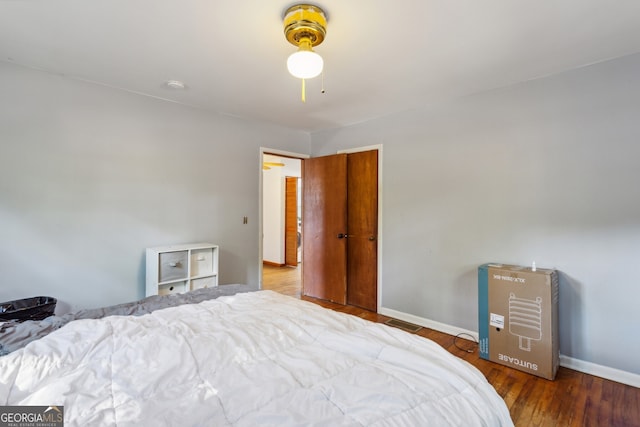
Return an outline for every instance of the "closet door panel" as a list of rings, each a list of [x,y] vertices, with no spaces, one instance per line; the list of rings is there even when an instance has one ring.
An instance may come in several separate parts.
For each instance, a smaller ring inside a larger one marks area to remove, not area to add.
[[[377,311],[377,284],[378,192],[378,150],[373,150],[348,154],[347,169],[348,173],[347,184],[348,236],[347,245],[347,304],[361,307],[373,311]]]
[[[336,155],[305,159],[302,168],[303,202],[302,227],[302,265],[303,295],[327,300],[346,305],[347,281],[346,269],[347,263],[347,154]]]

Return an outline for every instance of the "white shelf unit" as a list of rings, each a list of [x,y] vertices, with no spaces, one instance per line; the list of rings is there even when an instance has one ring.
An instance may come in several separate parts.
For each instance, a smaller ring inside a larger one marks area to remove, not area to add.
[[[165,295],[186,292],[192,290],[218,286],[218,268],[219,246],[208,243],[196,243],[149,248],[146,249],[146,296],[157,295]]]

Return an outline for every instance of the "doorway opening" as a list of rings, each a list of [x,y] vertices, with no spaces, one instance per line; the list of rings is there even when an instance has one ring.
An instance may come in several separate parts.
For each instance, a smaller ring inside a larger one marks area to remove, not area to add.
[[[270,150],[262,152],[262,204],[261,211],[262,217],[261,288],[272,290],[292,296],[300,298],[302,286],[301,279],[302,247],[301,224],[302,158],[289,153],[275,152]]]

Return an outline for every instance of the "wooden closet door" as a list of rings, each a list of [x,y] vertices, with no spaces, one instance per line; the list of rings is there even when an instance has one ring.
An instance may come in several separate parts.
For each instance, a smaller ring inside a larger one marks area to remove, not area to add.
[[[298,182],[298,177],[285,177],[285,236],[284,240],[285,252],[285,265],[290,266],[297,267],[298,263]]]
[[[347,254],[347,304],[361,307],[373,311],[377,311],[377,247],[378,225],[378,150],[348,153],[347,172],[348,245]]]
[[[346,305],[347,283],[346,267],[347,263],[347,193],[347,154],[304,159],[302,166],[302,180],[303,192],[302,237],[303,245],[302,256],[303,260],[302,264],[303,294],[308,296],[327,300]]]

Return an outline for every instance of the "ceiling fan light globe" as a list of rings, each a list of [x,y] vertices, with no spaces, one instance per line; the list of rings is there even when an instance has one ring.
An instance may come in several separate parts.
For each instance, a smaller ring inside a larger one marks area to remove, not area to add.
[[[295,77],[302,79],[309,79],[317,76],[323,71],[323,60],[321,56],[315,52],[306,50],[302,51],[297,51],[290,55],[287,61],[287,67],[289,72]]]

